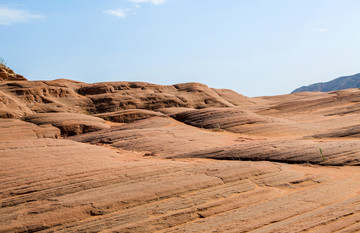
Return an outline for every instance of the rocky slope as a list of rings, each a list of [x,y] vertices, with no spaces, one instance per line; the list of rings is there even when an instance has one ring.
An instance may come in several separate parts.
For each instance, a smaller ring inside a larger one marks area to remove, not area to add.
[[[42,138],[36,139],[29,137],[3,139],[0,144],[1,179],[0,204],[0,232],[7,232],[185,232],[295,232],[300,231],[323,232],[355,232],[359,230],[359,214],[360,171],[358,167],[322,167],[306,165],[291,165],[284,163],[241,161],[237,160],[221,161],[198,159],[162,159],[142,153],[124,150],[118,150],[61,139]],[[14,125],[6,128],[12,130],[18,126]]]
[[[21,75],[17,74],[13,71],[13,70],[2,64],[0,64],[0,81],[25,81],[28,80]]]
[[[319,92],[306,92],[280,96],[248,98],[230,90],[212,89],[203,84],[191,83],[165,86],[139,82],[111,82],[90,84],[69,80],[48,81],[1,81],[0,87],[0,232],[233,232],[358,232],[360,228],[360,167],[360,121],[360,89],[350,89],[325,93]]]
[[[360,73],[355,75],[340,77],[328,82],[318,83],[312,84],[308,86],[304,86],[297,89],[292,92],[292,93],[301,92],[305,92],[309,91],[311,92],[316,91],[325,92],[334,91],[352,88],[360,88]]]
[[[14,82],[8,81],[0,83],[0,96],[1,100],[0,112],[3,117],[16,118],[36,113],[57,112],[64,112],[94,114],[99,113],[115,112],[120,110],[133,109],[137,109],[156,110],[162,108],[178,107],[195,108],[204,108],[208,106],[221,107],[228,107],[235,106],[240,103],[253,104],[247,97],[234,93],[229,90],[214,90],[203,84],[197,83],[190,83],[167,86],[136,82],[118,82],[90,84],[67,80],[56,80],[52,81],[18,81]]]

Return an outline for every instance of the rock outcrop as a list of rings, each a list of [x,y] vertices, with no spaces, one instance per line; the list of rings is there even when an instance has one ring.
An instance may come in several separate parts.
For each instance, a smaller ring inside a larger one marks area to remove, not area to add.
[[[105,144],[117,148],[128,150],[148,153],[150,155],[154,155],[162,157],[165,155],[176,155],[188,152],[196,151],[200,148],[213,148],[217,146],[233,145],[238,137],[235,135],[223,135],[207,130],[203,130],[180,123],[170,118],[160,117],[153,117],[151,118],[130,123],[119,126],[115,126],[110,129],[76,136],[68,138],[76,141],[94,144]]]
[[[3,109],[10,113],[16,110],[17,114],[13,113],[12,115],[19,115],[24,116],[37,113],[58,112],[81,113],[87,113],[93,108],[91,100],[77,93],[77,89],[84,83],[68,80],[55,80],[53,81],[18,81],[14,82],[12,81],[0,83],[0,91],[7,95],[9,99],[13,99],[14,101],[2,101]],[[16,101],[15,100],[23,105],[23,108],[13,108],[10,104]]]
[[[21,75],[17,74],[11,69],[2,64],[0,64],[0,81],[26,81],[27,79]]]
[[[11,140],[32,140],[40,138],[60,138],[61,136],[59,129],[49,124],[44,124],[40,126],[30,123],[15,119],[0,119],[0,142]]]
[[[85,85],[78,90],[80,94],[89,98],[94,103],[94,112],[98,113],[111,112],[128,109],[138,109],[155,110],[160,108],[179,107],[204,108],[209,106],[220,107],[224,107],[235,106],[221,97],[214,91],[205,85],[198,83],[191,83],[179,84],[171,86],[166,86],[140,82],[113,82],[111,83],[101,83],[90,85]]]
[[[270,123],[270,118],[264,117],[247,110],[245,110],[239,107],[240,108],[209,108],[197,110],[190,110],[182,112],[172,115],[175,119],[188,124],[202,128],[214,128],[231,130],[233,127],[245,125],[249,124],[266,123]]]
[[[356,232],[359,226],[358,222],[360,182],[360,167],[337,167],[293,165],[260,161],[185,159],[164,160],[147,154],[123,150],[118,150],[62,139],[3,138],[0,142],[0,205],[0,232],[97,232],[101,231],[122,232],[208,232],[216,230],[220,232],[235,231],[291,232],[295,230],[317,232]],[[9,124],[8,131],[11,132],[18,126]],[[20,121],[18,120],[0,120],[4,121]]]
[[[358,232],[360,228],[360,167],[359,125],[360,107],[360,89],[350,89],[325,93],[321,92],[305,92],[279,96],[248,98],[230,90],[210,88],[203,84],[191,83],[172,85],[158,85],[140,82],[111,82],[91,84],[64,79],[49,81],[0,81],[0,232],[239,232]]]
[[[20,100],[24,106],[21,108],[12,106],[6,107],[15,101],[2,101],[2,111],[7,112],[9,116],[14,117],[23,116],[36,113],[57,112],[88,113],[92,114],[113,112],[130,109],[136,109],[155,110],[163,108],[180,107],[193,108],[220,107],[229,107],[236,106],[220,96],[212,89],[203,84],[195,83],[179,84],[171,86],[167,86],[136,82],[120,82],[89,84],[68,80],[56,80],[52,81],[28,81],[6,82],[0,83],[0,94],[6,95],[8,99]],[[238,94],[241,103],[247,102],[247,98]],[[231,93],[231,97],[225,97],[230,100],[236,97],[236,93]],[[249,105],[252,102],[248,101]]]
[[[110,126],[106,124],[104,120],[100,118],[92,116],[82,114],[68,113],[40,113],[25,117],[24,120],[35,124],[40,126],[47,125],[51,125],[56,127],[61,130],[61,136],[71,136],[101,130],[110,128]]]
[[[102,118],[109,121],[120,123],[129,123],[135,121],[149,118],[157,116],[164,116],[164,114],[157,112],[141,109],[129,109],[125,110],[122,110],[114,112],[102,113],[98,114],[94,114],[94,116]]]

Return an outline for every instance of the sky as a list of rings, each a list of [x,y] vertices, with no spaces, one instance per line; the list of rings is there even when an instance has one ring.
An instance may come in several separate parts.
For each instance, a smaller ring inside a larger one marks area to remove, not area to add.
[[[109,81],[141,81],[159,84],[172,84],[188,82],[200,82],[214,88],[228,88],[247,96],[257,96],[286,94],[301,86],[328,81],[338,77],[360,73],[360,0],[75,0],[0,0],[0,55],[15,72],[23,75],[30,80],[51,80],[61,78],[71,79],[89,83]]]

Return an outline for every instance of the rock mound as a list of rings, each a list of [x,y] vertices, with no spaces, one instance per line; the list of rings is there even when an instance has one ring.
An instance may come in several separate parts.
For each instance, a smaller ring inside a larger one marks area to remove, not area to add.
[[[306,163],[326,165],[336,166],[351,165],[357,166],[360,165],[360,146],[358,141],[325,141],[321,142],[302,140],[293,141],[285,140],[263,140],[259,141],[245,141],[245,142],[230,146],[214,148],[209,150],[203,150],[177,156],[177,157],[194,158],[208,158],[222,160],[257,161],[262,161],[264,160],[276,162],[295,163]]]
[[[133,122],[133,121],[145,119],[156,116],[164,116],[164,114],[157,112],[147,110],[139,109],[130,109],[121,111],[113,112],[96,114],[93,116],[99,117],[106,120],[119,123],[126,123]]]
[[[68,113],[41,113],[37,114],[31,115],[24,118],[26,121],[34,123],[38,125],[45,125],[50,124],[60,129],[62,136],[69,136],[106,129],[110,128],[110,126],[106,125],[104,120],[100,118],[92,116],[82,114]]]
[[[36,124],[13,119],[0,119],[0,232],[210,232],[214,231],[223,232],[358,232],[360,228],[360,178],[359,113],[360,91],[356,89],[324,93],[297,93],[283,96],[248,98],[227,90],[210,89],[205,85],[194,83],[163,86],[147,83],[121,82],[90,84],[66,80],[32,82],[24,81],[6,81],[0,83],[0,116],[4,118],[16,118],[25,119]],[[130,122],[121,124],[106,122],[100,118],[81,113],[93,114],[119,122]],[[60,128],[64,136],[77,135],[60,139]],[[332,138],[314,138],[313,135],[327,136]]]
[[[157,109],[157,111],[162,113],[168,116],[169,116],[179,113],[191,110],[194,110],[194,108],[178,107],[179,108],[173,107],[169,108],[163,108]]]
[[[28,105],[15,96],[6,93],[2,91],[0,91],[0,118],[20,118],[26,115],[32,114],[32,113],[31,109],[27,106]]]
[[[38,126],[34,124],[26,122],[16,119],[0,119],[0,143],[9,140],[28,140],[42,138],[60,138],[60,129],[56,128],[49,124],[45,124]]]
[[[272,136],[283,135],[293,132],[302,132],[303,130],[295,123],[282,118],[278,118],[256,114],[252,111],[237,107],[230,107],[226,108],[210,108],[194,110],[190,110],[176,113],[170,116],[177,120],[196,127],[217,130],[225,130],[236,133],[240,133],[250,135]]]
[[[149,152],[150,155],[164,156],[181,154],[185,152],[191,152],[200,150],[202,148],[212,148],[217,146],[232,145],[238,137],[235,135],[222,135],[218,133],[207,130],[203,130],[180,123],[171,118],[161,117],[153,117],[147,119],[141,120],[104,130],[70,137],[69,139],[81,142],[96,144],[104,144],[109,145],[115,148],[119,148],[133,151],[144,152]]]
[[[2,64],[0,64],[0,81],[25,81],[28,80],[21,75],[17,74],[11,69]]]
[[[36,113],[59,112],[65,112],[82,113],[90,111],[92,107],[92,101],[76,92],[77,89],[82,83],[69,80],[55,80],[53,81],[28,81],[6,82],[0,83],[0,91],[6,94],[8,99],[12,99],[15,101],[7,101],[3,102],[4,108],[7,108],[11,113],[14,109],[10,104],[13,102],[19,102],[24,107],[21,109],[15,109],[23,116]],[[23,109],[22,113],[19,112]]]
[[[360,138],[360,125],[358,124],[354,125],[335,129],[331,129],[326,132],[324,132],[320,134],[316,134],[312,137],[317,138]]]
[[[253,99],[240,94],[232,90],[228,89],[214,89],[213,87],[212,91],[213,90],[221,97],[227,101],[235,106],[239,106],[256,105],[256,101],[253,100]]]
[[[175,119],[185,123],[191,125],[202,128],[209,128],[230,129],[234,127],[249,124],[253,124],[265,122],[269,122],[267,118],[241,108],[208,108],[204,109],[196,110],[191,110],[182,112],[172,115]]]
[[[222,98],[214,91],[205,85],[198,83],[189,83],[173,85],[174,86],[158,85],[141,82],[112,82],[110,83],[101,83],[89,85],[85,85],[78,90],[78,93],[87,97],[93,102],[96,113],[113,112],[128,109],[139,109],[154,110],[162,108],[177,107],[204,108],[209,106],[218,107],[224,107],[235,106]]]
[[[161,85],[139,82],[113,82],[89,84],[68,80],[63,80],[45,81],[28,81],[6,82],[0,83],[0,92],[8,98],[14,101],[3,101],[2,111],[7,112],[10,117],[18,117],[36,113],[57,112],[90,113],[94,114],[121,111],[119,110],[135,109],[154,110],[166,108],[193,108],[222,107],[231,107],[241,103],[251,105],[251,101],[238,94],[241,101],[235,102],[236,94],[228,91],[219,91],[220,94],[203,84],[193,83],[178,84],[173,86]],[[21,107],[10,106],[10,102],[21,102]],[[15,108],[17,112],[12,113]]]

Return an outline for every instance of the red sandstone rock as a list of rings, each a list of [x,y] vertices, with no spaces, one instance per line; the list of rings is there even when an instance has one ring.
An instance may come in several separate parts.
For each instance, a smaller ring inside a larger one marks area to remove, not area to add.
[[[203,84],[196,83],[180,84],[172,86],[167,86],[136,82],[118,82],[89,84],[68,80],[56,80],[50,81],[5,82],[0,83],[0,90],[10,98],[18,99],[29,109],[34,113],[59,112],[90,113],[94,114],[98,113],[115,112],[120,110],[133,109],[142,109],[151,110],[163,108],[178,107],[198,108],[213,107],[228,107],[234,105],[223,98],[210,88]],[[21,115],[27,115],[29,112],[22,111]],[[12,111],[13,107],[9,106],[8,112]],[[234,93],[232,93],[232,98],[235,98]],[[244,98],[240,94],[239,97]]]
[[[17,100],[27,107],[32,113],[62,112],[82,113],[91,111],[91,100],[85,97],[80,95],[76,92],[76,88],[80,86],[82,83],[68,80],[55,80],[53,81],[28,81],[6,82],[0,83],[0,91],[1,91],[10,97]],[[13,111],[12,107],[5,103],[5,108],[10,109],[7,111]],[[22,115],[29,115],[28,112],[23,111]]]
[[[127,123],[132,122],[138,120],[145,119],[156,116],[165,116],[161,113],[147,110],[139,109],[130,109],[126,110],[121,110],[116,112],[112,112],[96,114],[94,116],[102,118],[109,121],[120,123]]]
[[[96,117],[82,114],[68,113],[40,113],[38,114],[31,115],[24,118],[26,121],[34,123],[38,125],[45,125],[50,124],[60,129],[63,136],[69,136],[76,135],[84,133],[97,131],[99,130],[106,129],[110,128],[103,119]]]
[[[136,121],[135,122],[113,127],[110,129],[80,135],[72,137],[70,139],[81,142],[96,144],[107,144],[113,147],[134,151],[145,152],[145,153],[150,152],[150,155],[164,156],[169,155],[178,155],[183,153],[196,151],[202,148],[213,148],[218,146],[233,145],[236,141],[238,137],[235,135],[220,134],[209,130],[201,130],[197,128],[180,123],[170,118],[158,117],[153,117],[148,119]]]
[[[229,90],[211,89],[204,85],[195,83],[166,86],[134,82],[120,82],[89,84],[68,80],[48,81],[5,81],[0,83],[0,117],[17,119],[0,119],[0,232],[202,232],[355,232],[359,231],[360,191],[360,171],[358,166],[360,159],[358,138],[359,132],[359,111],[360,91],[355,89],[326,93],[299,93],[280,96],[248,98]],[[59,139],[60,131],[57,127],[63,129],[63,135],[80,134],[66,139]],[[111,123],[83,113],[91,114],[118,122],[130,123]],[[18,119],[28,120],[37,124],[26,122]]]
[[[21,75],[15,73],[14,71],[2,64],[0,64],[0,81],[23,81],[28,80]]]
[[[9,140],[31,140],[39,138],[60,138],[60,130],[48,124],[43,124],[45,125],[38,126],[34,124],[15,119],[0,119],[0,143]]]

